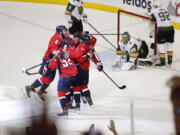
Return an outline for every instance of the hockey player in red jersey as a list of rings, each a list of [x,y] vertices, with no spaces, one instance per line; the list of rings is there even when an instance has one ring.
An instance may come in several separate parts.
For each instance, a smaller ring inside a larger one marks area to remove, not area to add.
[[[35,88],[37,88],[41,86],[40,90],[37,92],[37,96],[42,100],[44,100],[43,96],[44,95],[42,94],[47,92],[45,91],[49,85],[54,79],[55,78],[56,70],[55,70],[48,72],[47,73],[48,68],[47,68],[50,61],[53,57],[54,56],[53,53],[55,51],[59,48],[61,48],[61,44],[64,38],[68,36],[68,31],[65,25],[60,25],[56,27],[56,32],[51,39],[49,43],[48,48],[45,53],[43,58],[43,62],[40,68],[39,73],[43,76],[39,79],[37,79],[29,86],[25,86],[24,90],[27,97],[30,97],[30,93],[31,91],[35,92]]]
[[[62,43],[63,47],[63,50],[61,47],[58,51],[58,53],[56,53],[55,59],[53,59],[50,63],[48,67],[49,70],[54,70],[58,69],[59,71],[59,77],[60,77],[58,82],[58,86],[57,91],[58,89],[58,95],[61,106],[63,110],[63,112],[58,114],[60,116],[64,115],[68,115],[68,104],[70,100],[70,94],[69,96],[70,89],[76,78],[76,76],[78,73],[78,71],[75,63],[73,59],[70,58],[67,52],[68,52],[68,47],[71,41],[71,39],[69,38],[65,38]]]
[[[78,110],[80,110],[80,92],[82,91],[83,96],[86,98],[90,106],[91,105],[93,104],[91,97],[90,91],[88,87],[89,77],[89,73],[90,59],[92,59],[97,65],[99,71],[102,71],[103,69],[102,63],[101,62],[96,56],[93,51],[96,43],[96,38],[88,34],[84,34],[79,37],[79,42],[80,42],[74,50],[70,52],[70,57],[75,59],[75,60],[78,64],[78,72],[77,78],[74,84],[73,88],[74,96],[76,104],[77,111]]]

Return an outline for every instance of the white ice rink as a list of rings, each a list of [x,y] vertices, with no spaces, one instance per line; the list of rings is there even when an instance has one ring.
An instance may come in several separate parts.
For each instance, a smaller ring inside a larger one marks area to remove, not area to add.
[[[114,57],[113,48],[105,41],[101,37],[97,36],[98,42],[95,48],[100,55],[105,67],[105,70],[119,85],[126,84],[128,89],[122,91],[117,89],[106,77],[103,73],[99,73],[93,65],[93,62],[90,73],[90,82],[89,86],[93,96],[94,106],[90,107],[86,105],[82,105],[81,114],[72,114],[67,118],[58,118],[56,122],[58,128],[61,127],[65,134],[70,135],[72,134],[77,135],[88,128],[90,124],[94,123],[96,127],[102,130],[105,135],[111,134],[107,127],[111,118],[115,121],[119,135],[126,135],[130,134],[130,104],[133,100],[135,109],[135,130],[137,135],[168,135],[174,133],[173,119],[171,105],[169,98],[170,89],[166,85],[166,83],[172,76],[180,74],[180,38],[180,31],[176,30],[174,48],[174,61],[173,66],[162,69],[152,68],[140,68],[135,71],[122,72],[111,71],[109,67]],[[27,76],[22,74],[21,70],[23,66],[29,67],[36,64],[40,63],[44,52],[46,50],[49,40],[54,33],[55,27],[60,24],[65,24],[64,12],[65,6],[56,5],[9,2],[0,2],[0,85],[0,135],[5,135],[8,126],[9,127],[21,129],[28,125],[28,121],[31,116],[30,101],[33,105],[33,110],[40,110],[41,106],[41,103],[35,102],[36,98],[25,99],[21,90],[21,87],[25,85],[30,84],[39,76]],[[87,13],[89,17],[89,21],[102,33],[116,33],[117,14],[87,9]],[[49,113],[53,116],[61,110],[58,102],[56,92],[57,78],[48,89],[49,102]],[[124,30],[128,30],[135,36],[136,33],[147,31],[139,25],[128,25],[124,26]],[[116,36],[106,36],[112,43],[116,44]],[[85,24],[84,25],[84,29],[89,31],[95,33],[92,28]]]

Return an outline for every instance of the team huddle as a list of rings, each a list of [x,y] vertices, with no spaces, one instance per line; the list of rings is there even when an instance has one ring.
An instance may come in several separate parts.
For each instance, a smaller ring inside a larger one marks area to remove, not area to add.
[[[48,47],[43,57],[43,61],[39,70],[40,78],[35,80],[32,84],[24,87],[24,92],[27,97],[31,97],[31,92],[35,92],[40,100],[45,101],[44,95],[48,92],[46,90],[54,79],[58,69],[59,74],[59,78],[57,90],[58,95],[60,104],[62,108],[63,112],[57,114],[60,116],[64,115],[68,115],[68,109],[74,109],[78,111],[80,110],[81,99],[83,103],[88,103],[90,106],[94,104],[91,97],[91,93],[88,87],[89,79],[89,75],[90,61],[92,61],[96,64],[99,71],[103,71],[103,66],[100,59],[97,54],[95,50],[95,46],[97,39],[87,31],[83,31],[82,21],[87,23],[87,15],[84,13],[82,0],[70,0],[66,9],[65,14],[68,25],[68,29],[65,25],[60,25],[56,27],[56,32],[50,40]],[[113,63],[113,67],[117,67],[123,70],[133,70],[137,68],[138,64],[138,59],[142,58],[146,59],[149,53],[147,45],[145,41],[133,37],[127,32],[121,33],[121,40],[118,45],[116,53],[116,58]],[[168,64],[172,65],[173,49],[172,45],[174,41],[174,29],[170,18],[168,12],[160,7],[156,2],[154,5],[154,9],[151,13],[152,18],[152,22],[156,22],[158,27],[158,33],[157,35],[158,49],[160,59],[160,63],[156,64],[156,66],[164,66],[166,63],[166,51],[168,58]],[[73,105],[73,101],[75,101],[75,106]],[[146,64],[149,64],[148,61],[146,61]],[[40,90],[36,91],[37,87]]]
[[[80,110],[81,95],[84,103],[88,102],[90,106],[94,104],[92,100],[90,91],[88,87],[89,77],[89,73],[90,59],[96,64],[99,71],[103,70],[102,64],[99,58],[96,56],[94,47],[96,43],[96,38],[87,32],[81,33],[76,33],[71,36],[68,33],[68,29],[64,25],[56,26],[56,32],[51,39],[47,50],[44,55],[42,64],[39,73],[43,76],[39,79],[36,79],[31,85],[25,86],[25,90],[27,97],[31,97],[30,93],[36,91],[35,88],[41,87],[37,93],[40,98],[44,100],[43,94],[52,81],[54,80],[56,72],[56,68],[59,72],[59,77],[58,86],[57,90],[60,103],[64,113],[60,113],[59,115],[68,115],[68,109],[73,109]],[[72,92],[76,105],[77,106],[72,106]]]

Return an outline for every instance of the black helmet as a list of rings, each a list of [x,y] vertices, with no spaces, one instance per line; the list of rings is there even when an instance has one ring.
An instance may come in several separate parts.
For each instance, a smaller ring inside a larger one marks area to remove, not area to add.
[[[65,45],[67,47],[71,44],[72,40],[71,38],[65,38],[62,42],[62,46],[64,49]]]
[[[82,35],[81,38],[82,42],[86,44],[86,45],[90,43],[90,38],[91,40],[90,35],[86,34]]]
[[[62,32],[64,30],[68,30],[66,26],[62,25],[60,25],[56,27],[56,32]]]
[[[83,35],[79,32],[77,32],[73,34],[73,37],[78,37],[79,38]]]

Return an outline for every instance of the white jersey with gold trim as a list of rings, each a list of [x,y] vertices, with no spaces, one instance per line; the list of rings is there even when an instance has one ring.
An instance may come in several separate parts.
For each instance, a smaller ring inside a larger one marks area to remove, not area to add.
[[[157,8],[151,11],[152,15],[151,13],[152,18],[152,22],[156,22],[157,24],[158,29],[160,27],[172,27],[173,26],[172,23],[170,16],[168,12],[169,11],[164,10],[166,9],[161,8]]]
[[[133,52],[138,52],[140,48],[141,44],[141,40],[135,39],[137,38],[132,37],[127,43],[126,46],[126,50],[129,54],[132,53],[133,50],[135,51]],[[133,49],[134,48],[135,48],[137,49]]]
[[[77,19],[77,20],[81,20],[84,13],[83,2],[83,0],[77,0],[79,1],[75,0],[69,0],[69,3],[75,6],[74,10],[72,11],[71,15]]]

